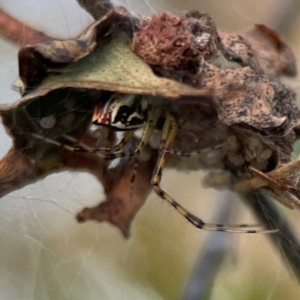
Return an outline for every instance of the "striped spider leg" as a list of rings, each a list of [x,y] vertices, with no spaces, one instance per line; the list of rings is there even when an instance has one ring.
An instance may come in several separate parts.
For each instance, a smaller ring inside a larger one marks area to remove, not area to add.
[[[201,151],[186,153],[170,149],[175,138],[178,128],[177,123],[174,117],[167,113],[165,113],[165,122],[162,131],[159,153],[159,157],[156,164],[153,175],[151,183],[153,187],[156,194],[161,198],[166,201],[191,223],[196,227],[204,230],[213,231],[218,231],[236,233],[273,233],[279,230],[260,230],[262,229],[254,230],[243,229],[240,227],[253,227],[242,224],[240,225],[228,225],[226,226],[222,224],[212,224],[204,222],[204,221],[192,214],[171,197],[171,196],[162,189],[160,185],[161,184],[162,172],[164,166],[166,162],[167,155],[171,154],[181,156],[189,156],[196,155],[204,151],[207,151],[208,149]]]

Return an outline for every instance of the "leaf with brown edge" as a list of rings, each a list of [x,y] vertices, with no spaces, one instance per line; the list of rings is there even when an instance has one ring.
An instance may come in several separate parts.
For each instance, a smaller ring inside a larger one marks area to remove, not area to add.
[[[98,21],[94,23],[84,31],[78,38],[66,40],[52,40],[42,43],[27,46],[20,49],[19,54],[19,75],[25,86],[25,90],[33,87],[38,84],[53,71],[55,71],[55,68],[59,68],[68,64],[73,63],[88,55],[93,51],[97,44],[97,38],[98,34],[100,37],[108,32],[115,22],[119,22],[121,18],[129,18],[129,14],[125,8],[119,7],[110,12]],[[35,75],[39,73],[39,77]]]
[[[77,39],[62,41],[52,41],[22,48],[19,53],[19,61],[20,77],[26,87],[24,92],[31,91],[22,99],[23,101],[44,95],[51,90],[70,87],[77,88],[116,91],[122,93],[143,94],[173,98],[178,98],[182,96],[190,96],[197,97],[210,94],[207,89],[197,89],[176,81],[156,76],[148,65],[130,50],[131,40],[129,32],[133,22],[137,21],[122,7],[117,7],[102,18],[88,27]],[[130,24],[125,31],[126,23]]]

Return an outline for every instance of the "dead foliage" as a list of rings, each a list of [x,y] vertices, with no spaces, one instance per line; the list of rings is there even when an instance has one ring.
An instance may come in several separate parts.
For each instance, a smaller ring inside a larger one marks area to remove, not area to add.
[[[22,48],[19,53],[19,73],[24,86],[22,98],[14,104],[0,107],[0,112],[4,126],[13,140],[13,146],[0,163],[0,192],[1,196],[55,172],[63,170],[85,170],[95,175],[105,188],[106,200],[96,207],[83,209],[77,216],[78,221],[93,220],[110,222],[120,228],[124,235],[128,236],[131,221],[144,202],[151,189],[150,181],[157,155],[157,149],[147,148],[149,159],[140,163],[134,193],[131,198],[129,181],[131,174],[131,164],[125,158],[118,167],[109,169],[106,162],[89,153],[73,153],[60,146],[49,143],[46,138],[66,144],[61,135],[68,134],[92,147],[108,147],[115,143],[114,131],[103,128],[93,131],[89,129],[94,107],[104,91],[148,95],[150,102],[160,105],[178,119],[179,130],[174,145],[174,149],[187,152],[196,151],[223,143],[225,147],[202,154],[191,163],[175,157],[169,159],[168,167],[189,169],[216,168],[231,174],[227,182],[229,188],[244,192],[264,188],[284,204],[292,208],[299,205],[298,194],[298,162],[290,159],[294,143],[298,137],[300,112],[295,103],[295,93],[279,80],[282,75],[296,75],[295,60],[291,50],[274,31],[262,25],[256,25],[255,29],[242,34],[217,31],[214,22],[208,15],[193,11],[180,18],[163,13],[148,19],[135,19],[123,6],[112,10],[99,20],[90,25],[78,38],[69,40],[51,40]],[[34,139],[35,134],[46,139]],[[70,147],[77,144],[66,142]],[[137,141],[131,140],[132,147]]]

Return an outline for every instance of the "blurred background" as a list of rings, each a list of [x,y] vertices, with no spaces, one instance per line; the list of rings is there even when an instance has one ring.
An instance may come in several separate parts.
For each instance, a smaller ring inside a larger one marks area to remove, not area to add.
[[[227,234],[201,231],[188,224],[181,216],[152,193],[133,222],[130,239],[125,240],[118,229],[108,224],[91,223],[77,224],[74,217],[83,207],[95,205],[103,200],[102,186],[89,174],[63,172],[52,176],[8,195],[0,200],[0,299],[73,299],[158,299],[210,299],[214,300],[253,299],[299,299],[300,290],[288,267],[265,235]],[[162,1],[146,0],[114,0],[114,4],[121,4],[137,14],[150,15],[158,11],[165,11],[180,15],[192,9],[210,13],[219,29],[240,32],[250,30],[255,23],[263,23],[280,31],[297,56],[300,57],[299,27],[300,23],[300,2],[289,0],[254,0],[250,1],[228,0],[166,0]],[[221,223],[226,209],[232,211],[230,223],[247,223],[252,224],[257,222],[249,210],[233,193],[202,189],[201,182],[204,174],[200,172],[182,173],[175,170],[166,170],[163,177],[163,187],[188,209],[206,221]],[[0,0],[0,7],[18,19],[54,37],[63,38],[75,37],[92,21],[91,17],[79,7],[75,0]],[[10,103],[19,99],[19,95],[10,88],[18,73],[17,57],[18,47],[5,40],[0,40],[0,103]],[[213,252],[216,248],[226,251],[219,270],[215,275],[204,263],[203,256]],[[195,278],[199,279],[197,286],[208,285],[206,298],[198,295],[193,298],[188,287]],[[11,146],[11,141],[0,125],[0,157],[4,155]],[[297,229],[299,225],[300,213],[281,207],[281,211]],[[289,84],[299,91],[299,79],[291,79]],[[197,268],[200,264],[202,273],[197,275]]]

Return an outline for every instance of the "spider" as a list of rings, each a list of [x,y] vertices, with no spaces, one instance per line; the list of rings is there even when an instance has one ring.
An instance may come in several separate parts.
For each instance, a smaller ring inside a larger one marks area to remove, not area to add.
[[[147,96],[139,95],[113,93],[107,101],[100,102],[95,108],[92,120],[93,124],[100,126],[106,126],[116,131],[124,131],[125,133],[121,141],[112,148],[92,148],[69,135],[62,135],[62,138],[76,145],[74,147],[60,143],[54,140],[45,138],[36,134],[31,134],[36,138],[45,140],[50,143],[61,146],[70,151],[81,152],[92,152],[102,159],[109,160],[124,157],[134,157],[133,173],[130,182],[134,183],[138,165],[138,157],[150,139],[155,129],[161,130],[160,138],[159,153],[152,177],[151,184],[155,193],[162,199],[166,201],[173,207],[189,222],[198,228],[205,230],[212,231],[232,232],[241,233],[272,233],[279,230],[265,230],[243,229],[240,227],[254,227],[246,224],[234,225],[212,224],[205,222],[191,213],[176,201],[167,193],[161,187],[162,171],[165,165],[168,155],[174,155],[184,157],[190,157],[208,151],[222,147],[223,143],[200,151],[186,152],[178,151],[171,148],[178,129],[176,118],[159,106],[149,104]],[[142,135],[138,144],[132,151],[121,151],[134,135],[135,131],[142,128],[143,130]]]

